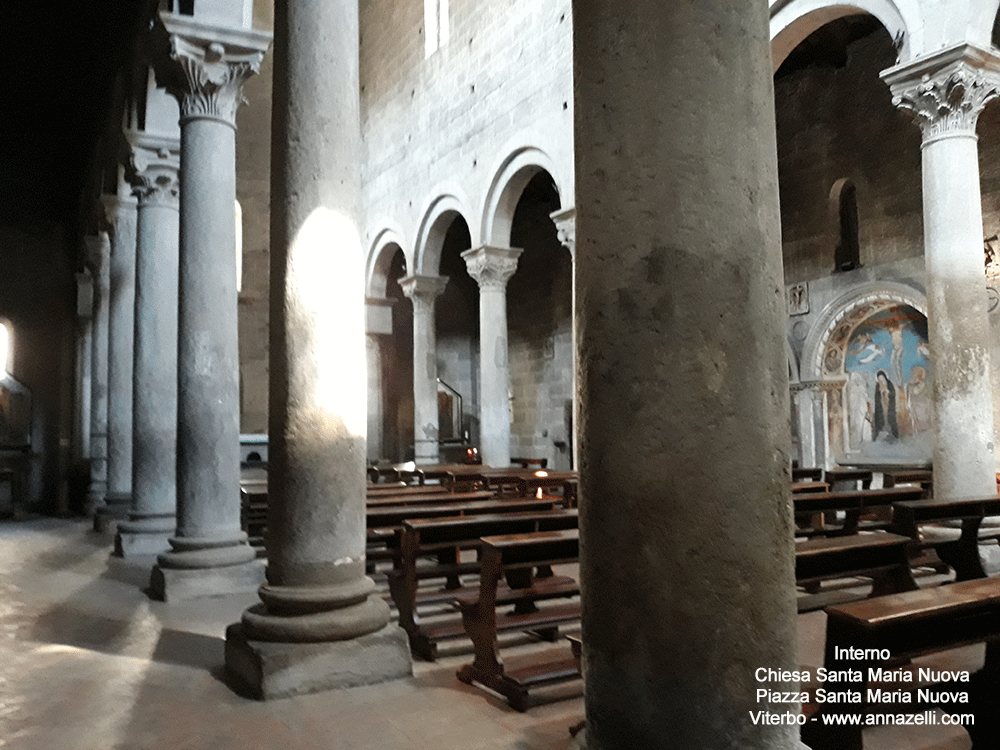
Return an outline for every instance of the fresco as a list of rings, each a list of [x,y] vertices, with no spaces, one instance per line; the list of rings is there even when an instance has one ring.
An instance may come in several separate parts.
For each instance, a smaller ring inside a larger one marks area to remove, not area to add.
[[[850,450],[860,452],[865,458],[895,460],[929,460],[932,452],[932,407],[929,374],[929,349],[926,318],[918,311],[906,305],[896,305],[868,317],[852,331],[846,350],[844,369],[848,379],[846,393]]]

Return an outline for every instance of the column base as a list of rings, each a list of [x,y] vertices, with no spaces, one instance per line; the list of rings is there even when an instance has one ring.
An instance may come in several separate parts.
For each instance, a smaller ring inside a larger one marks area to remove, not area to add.
[[[94,513],[94,531],[116,533],[118,525],[127,519],[131,505],[131,499],[130,495],[114,494],[107,494],[104,498],[104,504],[97,507]]]
[[[167,516],[139,517],[130,513],[129,520],[119,523],[115,541],[114,555],[125,558],[139,556],[158,555],[171,549],[168,539],[176,533],[176,517],[172,515]]]
[[[192,599],[241,593],[255,593],[265,581],[265,561],[254,559],[244,563],[215,567],[193,568],[182,568],[164,567],[162,561],[153,567],[150,579],[150,597],[165,602],[174,602]]]
[[[349,640],[306,643],[279,643],[247,639],[242,623],[234,623],[226,629],[225,661],[227,677],[234,688],[261,700],[267,700],[342,688],[373,684],[412,676],[412,664],[407,636],[398,625],[391,623],[376,632]]]

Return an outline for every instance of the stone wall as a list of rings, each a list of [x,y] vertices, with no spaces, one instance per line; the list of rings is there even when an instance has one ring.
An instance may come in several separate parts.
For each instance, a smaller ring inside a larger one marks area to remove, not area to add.
[[[829,275],[834,269],[834,240],[828,210],[829,192],[838,178],[850,178],[857,188],[861,264],[870,266],[923,255],[920,131],[909,116],[893,107],[888,87],[879,80],[878,74],[895,63],[895,53],[887,32],[881,30],[848,46],[846,67],[812,66],[775,78],[776,115],[785,280],[787,284]]]
[[[71,472],[69,449],[73,428],[74,338],[76,286],[63,234],[59,229],[37,226],[30,231],[12,228],[0,228],[0,245],[3,249],[4,269],[0,277],[0,317],[10,322],[13,336],[13,361],[10,374],[31,392],[32,410],[31,451],[23,481],[20,507],[36,512],[59,513],[82,510],[82,497],[69,498],[67,482]]]
[[[237,169],[237,197],[242,209],[242,286],[239,297],[240,397],[240,429],[242,433],[266,433],[268,429],[268,313],[270,178],[271,90],[273,79],[272,55],[270,50],[265,56],[259,73],[248,80],[244,87],[245,103],[237,111],[236,161]],[[270,30],[273,26],[273,6],[271,2],[260,0],[254,3],[254,28]]]

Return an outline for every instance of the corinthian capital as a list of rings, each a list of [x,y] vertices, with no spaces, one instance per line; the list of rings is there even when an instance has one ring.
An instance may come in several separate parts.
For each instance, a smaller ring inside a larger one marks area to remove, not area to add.
[[[129,177],[134,193],[142,206],[155,205],[177,206],[179,193],[179,144],[175,139],[159,138],[144,134],[132,134],[128,139],[131,147]]]
[[[575,230],[575,207],[572,207],[553,212],[549,215],[556,227],[557,231],[557,237],[560,243],[569,250],[572,257],[575,258],[575,245],[576,241]]]
[[[414,274],[398,281],[404,294],[412,300],[415,312],[432,311],[435,300],[444,290],[448,281],[447,277]]]
[[[974,135],[979,114],[988,102],[1000,95],[1000,58],[991,52],[972,45],[960,44],[885,71],[881,75],[893,94],[893,102],[897,107],[911,111],[921,127],[925,140],[948,135]]]
[[[271,36],[263,32],[220,28],[182,16],[161,12],[158,34],[164,41],[165,51],[155,63],[157,79],[180,103],[181,123],[194,119],[215,119],[235,127],[236,110],[242,101],[242,86],[247,79],[258,71],[264,54],[270,43]]]
[[[497,289],[505,289],[507,283],[516,270],[518,259],[523,250],[515,248],[503,248],[488,246],[481,247],[464,251],[461,255],[465,261],[469,275],[478,283],[480,290]]]

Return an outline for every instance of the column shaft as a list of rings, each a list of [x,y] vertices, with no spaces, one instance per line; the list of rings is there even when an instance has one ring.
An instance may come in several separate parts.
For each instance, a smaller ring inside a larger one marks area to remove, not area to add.
[[[176,530],[177,426],[177,361],[179,234],[176,161],[164,153],[157,163],[137,174],[136,185],[139,197],[136,278],[134,305],[135,337],[133,372],[135,386],[133,408],[134,418],[132,504],[128,521],[120,525],[115,550],[122,556],[160,553],[169,549],[168,539]]]
[[[881,73],[892,90],[894,104],[913,113],[923,132],[922,173],[925,259],[932,389],[935,412],[934,495],[941,498],[990,495],[996,492],[994,431],[990,363],[991,338],[983,260],[983,228],[975,122],[986,103],[1000,94],[1000,56],[972,45],[958,44]]]
[[[757,699],[755,669],[793,669],[797,663],[792,523],[789,494],[788,378],[783,342],[784,316],[772,83],[766,3],[750,0],[712,3],[576,0],[574,10],[577,327],[581,394],[580,501],[581,569],[588,747],[599,750],[666,747],[712,749],[770,750],[798,748],[798,728],[753,722],[753,712],[797,712],[797,704]],[[796,687],[772,682],[775,691]]]
[[[104,506],[107,489],[107,424],[108,410],[107,389],[108,367],[108,331],[110,270],[109,266],[110,244],[107,232],[102,232],[95,237],[88,237],[89,252],[94,286],[94,311],[92,321],[90,448],[90,460],[91,478],[87,504],[90,511],[94,513],[95,529],[102,531],[107,528],[98,509]]]
[[[132,198],[116,196],[106,203],[108,212],[114,216],[114,222],[110,274],[109,351],[108,382],[108,486],[107,501],[108,511],[117,518],[123,518],[131,500],[132,464],[132,373],[134,326],[136,230],[136,204]]]
[[[226,663],[230,676],[264,698],[366,683],[410,673],[408,646],[400,628],[388,625],[389,609],[365,574],[366,390],[363,255],[357,223],[360,197],[360,139],[358,65],[358,5],[352,0],[279,0],[275,4],[275,88],[272,158],[271,288],[269,397],[268,582],[258,591],[262,601],[227,630]]]
[[[985,281],[982,257],[982,219],[977,142],[973,132],[962,136],[940,138],[924,144],[922,159],[924,210],[925,254],[932,389],[935,410],[934,495],[941,498],[994,494],[996,490],[990,359],[990,326],[986,311]]]
[[[510,465],[510,376],[508,358],[508,332],[506,298],[506,285],[516,268],[521,249],[484,246],[461,253],[470,275],[479,284],[480,294],[480,437],[482,462],[487,466],[506,467]]]
[[[263,574],[241,526],[239,486],[239,400],[236,245],[235,228],[235,115],[243,82],[258,69],[269,35],[240,29],[214,29],[185,16],[161,13],[158,33],[166,33],[171,49],[171,61],[160,61],[164,87],[179,99],[181,132],[177,368],[177,530],[169,542],[174,551],[162,553],[150,579],[154,596],[167,600],[255,590]]]
[[[436,464],[439,460],[439,423],[437,393],[437,356],[434,303],[437,297],[444,289],[447,280],[441,277],[413,275],[399,281],[404,292],[413,302],[414,434],[415,462],[419,464]]]

